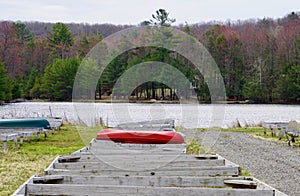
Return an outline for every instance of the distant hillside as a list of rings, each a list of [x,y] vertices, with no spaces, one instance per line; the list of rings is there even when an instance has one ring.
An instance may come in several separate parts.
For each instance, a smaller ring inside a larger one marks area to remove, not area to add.
[[[93,24],[93,25],[85,23],[65,23],[69,28],[72,32],[74,36],[77,36],[85,34],[88,35],[92,33],[93,34],[98,34],[99,32],[103,35],[102,36],[106,37],[109,35],[124,29],[131,27],[130,25],[123,25],[103,24]],[[35,36],[39,36],[43,37],[47,35],[52,29],[52,25],[53,27],[54,23],[34,22],[24,22],[24,23],[27,27]]]
[[[206,23],[190,24],[175,26],[199,40],[210,53],[219,67],[225,86],[227,95],[230,100],[248,100],[260,103],[281,102],[300,103],[300,13],[292,12],[281,18],[276,19],[268,18],[220,22],[216,21]],[[74,65],[79,63],[91,49],[105,37],[124,29],[135,26],[128,25],[69,23],[17,22],[0,21],[0,100],[9,100],[22,97],[29,98],[47,98],[59,100],[69,99],[71,90],[70,88],[68,94],[58,97],[48,92],[51,85],[63,90],[65,86],[52,85],[53,81],[65,80],[66,76],[70,76],[69,80],[71,85],[73,80],[71,76],[77,72]],[[185,73],[187,78],[194,80],[198,89],[197,95],[200,100],[209,100],[209,95],[204,80],[195,75],[194,71],[190,70],[194,65],[182,56],[176,55],[171,51],[145,47],[128,51],[111,62],[104,83],[102,80],[101,88],[110,89],[122,73],[135,64],[148,61],[155,61],[168,63]],[[70,69],[62,71],[62,67]],[[54,76],[62,77],[54,80]],[[57,90],[53,91],[57,94]]]

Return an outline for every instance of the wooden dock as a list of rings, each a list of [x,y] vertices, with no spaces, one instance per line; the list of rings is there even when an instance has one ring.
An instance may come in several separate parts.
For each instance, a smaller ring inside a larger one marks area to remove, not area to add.
[[[240,167],[233,163],[216,154],[190,155],[185,153],[185,144],[123,144],[97,140],[93,139],[89,146],[75,152],[69,156],[58,156],[46,170],[44,176],[33,176],[26,182],[13,194],[14,196],[41,195],[168,195],[210,195],[252,196],[285,196],[285,195],[255,178],[240,176]]]
[[[16,146],[18,141],[20,142],[20,145],[22,145],[24,141],[24,138],[27,138],[27,141],[30,142],[34,134],[37,137],[38,141],[43,133],[46,139],[47,136],[48,137],[50,130],[53,135],[55,130],[59,130],[63,122],[63,119],[59,117],[47,117],[49,118],[44,118],[48,121],[50,125],[49,129],[46,129],[42,127],[14,127],[0,127],[0,143],[2,140],[4,150],[8,150],[8,145],[6,144],[10,141],[14,141],[14,146]]]
[[[263,122],[264,135],[265,134],[267,134],[267,130],[270,129],[271,133],[271,136],[276,136],[277,132],[279,140],[286,136],[288,143],[289,147],[291,145],[291,141],[293,143],[295,143],[295,138],[300,136],[300,120],[291,120],[293,121],[285,122]]]

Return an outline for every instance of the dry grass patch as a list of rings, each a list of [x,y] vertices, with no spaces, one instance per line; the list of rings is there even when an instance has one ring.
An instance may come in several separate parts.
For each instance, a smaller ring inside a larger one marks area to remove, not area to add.
[[[25,142],[23,146],[19,146],[14,148],[11,142],[9,144],[9,148],[7,151],[3,151],[2,144],[0,142],[0,195],[10,195],[31,176],[37,174],[43,174],[44,169],[46,169],[56,156],[61,155],[68,155],[77,150],[85,146],[82,136],[79,134],[78,127],[70,125],[66,125],[60,128],[62,129],[53,135],[51,135],[47,138],[42,138],[39,142],[34,137],[31,143]],[[102,127],[93,128],[92,131],[86,127],[85,128],[81,127],[80,130],[88,129],[85,133],[89,134],[83,134],[85,139],[87,140],[95,137],[95,133],[99,131]]]

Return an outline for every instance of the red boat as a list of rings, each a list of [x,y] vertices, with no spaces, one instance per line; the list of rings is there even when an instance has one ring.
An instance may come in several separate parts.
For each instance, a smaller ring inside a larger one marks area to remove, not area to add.
[[[144,144],[179,144],[184,143],[184,137],[179,133],[172,131],[147,131],[129,130],[107,129],[106,129],[99,132],[96,137],[97,140],[111,140],[115,142],[125,143]]]

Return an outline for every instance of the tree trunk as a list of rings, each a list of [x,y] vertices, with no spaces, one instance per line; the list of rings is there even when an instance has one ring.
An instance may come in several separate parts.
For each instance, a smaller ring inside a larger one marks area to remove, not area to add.
[[[138,86],[135,91],[136,99],[137,101],[138,99],[138,95],[139,91],[138,90]]]
[[[149,99],[150,97],[149,93],[149,89],[147,87],[146,92],[146,99]]]
[[[98,88],[99,92],[99,100],[101,100],[101,95],[102,97],[101,92],[102,94],[101,89],[101,84],[99,84],[99,90]]]
[[[152,99],[155,99],[156,98],[155,87],[155,83],[154,82],[150,83],[152,84]]]

